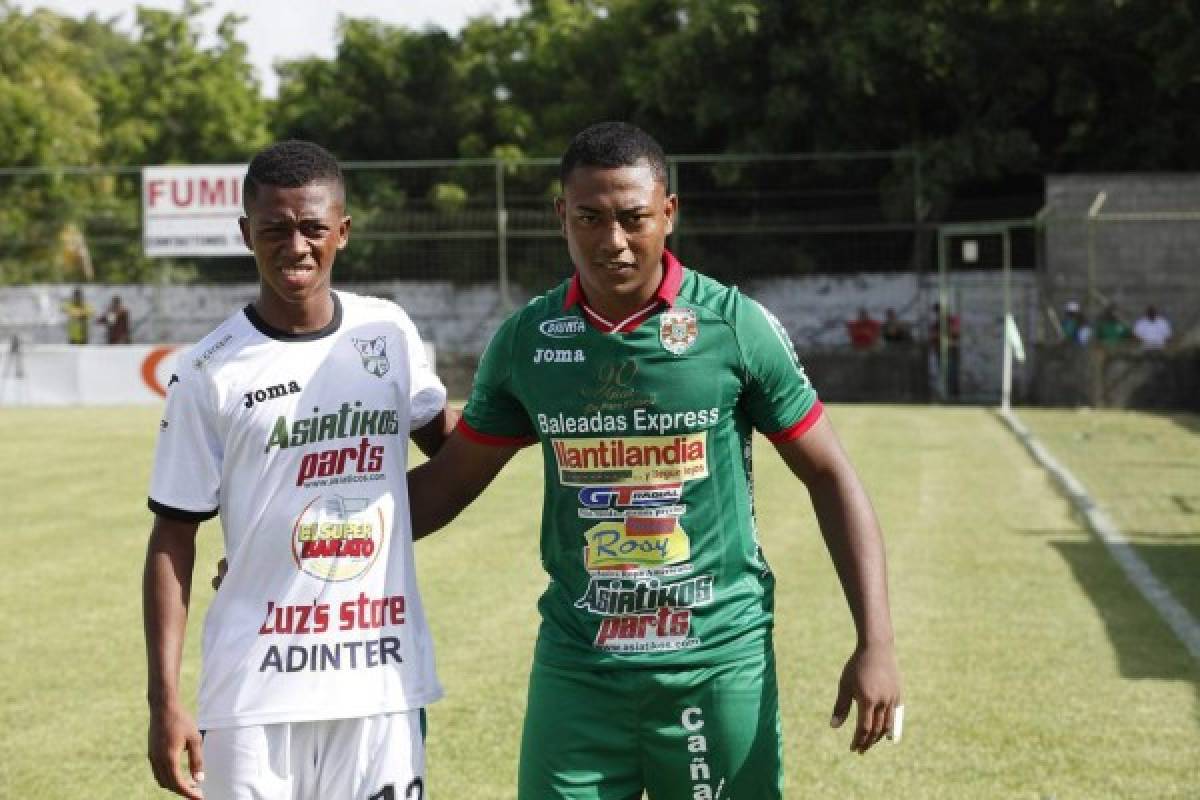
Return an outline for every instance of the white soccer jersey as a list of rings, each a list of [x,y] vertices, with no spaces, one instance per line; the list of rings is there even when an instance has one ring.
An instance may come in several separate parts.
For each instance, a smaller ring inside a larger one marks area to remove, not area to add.
[[[220,514],[229,570],[209,610],[204,629],[198,724],[201,729],[366,716],[422,707],[442,696],[414,570],[406,477],[409,432],[429,422],[445,405],[446,391],[431,368],[413,323],[396,304],[336,291],[334,320],[322,331],[294,336],[272,329],[249,307],[232,316],[181,358],[169,386],[150,489],[150,508],[160,515],[198,521]]]

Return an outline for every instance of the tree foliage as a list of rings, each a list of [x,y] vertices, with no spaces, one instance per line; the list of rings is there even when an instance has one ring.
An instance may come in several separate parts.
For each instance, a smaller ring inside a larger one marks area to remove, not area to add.
[[[68,167],[242,161],[271,138],[302,137],[321,142],[346,161],[558,154],[575,131],[600,118],[628,119],[651,130],[671,152],[752,153],[905,149],[921,154],[924,216],[937,220],[971,187],[999,187],[1053,171],[1198,170],[1200,154],[1191,141],[1200,126],[1200,23],[1195,5],[1174,0],[854,0],[528,0],[521,13],[509,19],[476,18],[455,35],[435,28],[412,30],[363,19],[341,19],[336,56],[283,63],[278,99],[263,98],[232,14],[224,18],[211,45],[200,34],[201,1],[189,0],[176,12],[140,8],[132,33],[94,15],[78,22],[41,9],[27,14],[0,0],[0,164],[6,201],[0,209],[0,281],[62,275],[68,264],[57,244],[74,227],[92,238],[137,225],[136,174],[72,178]],[[482,200],[474,187],[442,177],[406,188],[361,177],[355,193],[365,218],[414,213],[423,202],[436,214],[450,196],[466,210]],[[96,262],[101,278],[138,278],[148,269],[132,245]],[[885,192],[902,199],[912,188],[899,170],[885,180]],[[12,168],[46,168],[34,177]]]

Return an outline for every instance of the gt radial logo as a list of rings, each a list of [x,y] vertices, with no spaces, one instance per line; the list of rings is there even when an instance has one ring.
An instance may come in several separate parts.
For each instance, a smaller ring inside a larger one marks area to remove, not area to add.
[[[658,486],[592,486],[581,488],[578,494],[581,507],[598,512],[612,509],[612,516],[625,516],[619,509],[640,509],[656,507],[677,503],[682,496],[682,485],[677,483]]]
[[[371,509],[369,499],[346,497],[339,495],[319,495],[306,505],[294,522],[291,535],[293,557],[298,569],[319,580],[336,582],[356,579],[368,571],[378,558],[386,533],[383,512],[380,508]]]
[[[542,321],[537,328],[541,334],[548,337],[559,339],[571,338],[585,332],[586,326],[582,318],[571,316]]]

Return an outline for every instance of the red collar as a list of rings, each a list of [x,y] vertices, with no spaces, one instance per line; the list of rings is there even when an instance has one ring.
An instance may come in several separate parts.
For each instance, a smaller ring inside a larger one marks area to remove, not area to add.
[[[663,270],[663,278],[653,297],[641,308],[625,318],[616,322],[608,320],[589,306],[584,295],[577,270],[573,275],[564,300],[564,311],[575,305],[579,304],[587,320],[603,332],[629,332],[635,329],[648,317],[661,306],[673,307],[683,280],[683,267],[676,257],[668,250],[664,249],[662,258]]]

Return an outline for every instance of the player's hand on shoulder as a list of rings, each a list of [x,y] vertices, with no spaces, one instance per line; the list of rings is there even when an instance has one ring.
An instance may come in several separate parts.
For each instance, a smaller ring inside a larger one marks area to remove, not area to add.
[[[200,800],[204,796],[198,784],[203,780],[203,765],[202,738],[191,716],[176,704],[151,709],[148,737],[148,755],[156,781],[163,788],[185,797]],[[182,765],[180,756],[187,750],[187,769]]]
[[[857,712],[857,720],[850,746],[851,751],[863,754],[885,735],[893,733],[893,741],[899,741],[900,721],[897,709],[901,707],[901,679],[894,647],[891,643],[879,643],[860,646],[850,657],[843,669],[830,727],[839,728],[848,716],[853,702]]]

